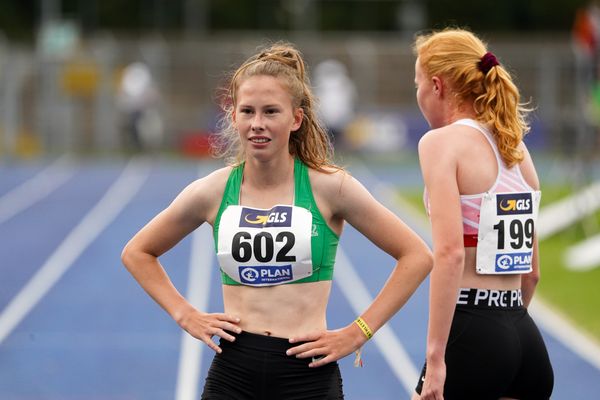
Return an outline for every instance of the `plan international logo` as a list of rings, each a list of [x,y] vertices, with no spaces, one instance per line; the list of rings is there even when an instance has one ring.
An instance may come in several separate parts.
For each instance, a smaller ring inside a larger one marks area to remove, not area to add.
[[[532,256],[532,252],[524,252],[520,253],[496,254],[496,266],[495,271],[499,273],[513,273],[518,271],[529,270],[531,267]]]
[[[268,210],[248,208],[244,207],[242,208],[239,226],[242,227],[263,228],[268,227],[290,227],[292,220],[292,206],[276,206]]]
[[[497,194],[497,215],[532,214],[532,197],[531,193],[511,193],[509,194]]]
[[[255,285],[260,284],[272,284],[281,283],[293,280],[293,271],[291,265],[286,265],[282,266],[243,266],[239,268],[240,281],[245,284]]]

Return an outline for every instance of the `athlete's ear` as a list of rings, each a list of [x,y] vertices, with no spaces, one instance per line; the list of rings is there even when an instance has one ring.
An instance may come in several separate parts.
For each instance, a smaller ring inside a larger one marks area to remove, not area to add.
[[[237,122],[236,120],[237,116],[235,108],[232,113],[232,117],[233,127],[237,129]]]
[[[294,110],[294,120],[291,131],[294,132],[298,130],[301,126],[304,118],[304,113],[303,108],[299,107]]]
[[[434,76],[430,79],[432,79],[432,85],[434,94],[440,96],[443,94],[443,81],[438,76]]]

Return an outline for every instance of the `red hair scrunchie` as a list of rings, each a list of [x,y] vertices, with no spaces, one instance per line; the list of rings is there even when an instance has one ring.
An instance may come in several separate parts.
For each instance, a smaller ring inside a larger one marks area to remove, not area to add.
[[[481,71],[485,74],[487,74],[492,67],[499,65],[499,63],[497,59],[493,53],[489,52],[486,52],[481,58],[478,64],[478,67],[480,71]]]

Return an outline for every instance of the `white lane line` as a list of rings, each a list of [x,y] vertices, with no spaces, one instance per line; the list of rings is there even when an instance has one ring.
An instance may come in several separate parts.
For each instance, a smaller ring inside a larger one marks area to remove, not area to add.
[[[75,172],[69,156],[62,156],[34,176],[0,197],[0,224],[6,221],[22,211],[33,205],[47,196],[71,178]]]
[[[534,297],[530,303],[529,310],[538,324],[569,349],[574,353],[600,371],[600,346],[597,340],[573,326],[568,320],[553,310],[544,302],[538,298]]]
[[[563,255],[563,264],[569,269],[575,271],[588,271],[600,267],[600,234],[596,234],[595,236],[589,237],[574,245],[567,248]]]
[[[420,372],[415,367],[403,346],[391,328],[386,324],[377,331],[373,338],[376,345],[395,375],[403,385],[408,393],[412,393],[416,384]],[[340,248],[337,249],[336,272],[334,281],[339,287],[352,307],[356,315],[360,315],[371,303],[373,299],[368,290],[363,283],[345,252]]]
[[[593,366],[600,370],[600,345],[583,331],[575,326],[568,320],[545,304],[538,296],[534,296],[535,301],[532,301],[529,311],[536,323],[568,349]],[[376,184],[377,192],[373,195],[378,198],[395,212],[402,216],[407,213],[413,217],[420,215],[420,218],[425,221],[419,225],[423,227],[428,218],[422,213],[417,212],[412,204],[408,202],[401,203],[397,201],[399,195],[391,197],[393,190],[381,190],[386,186],[384,183]],[[432,243],[431,230],[419,232],[427,243]],[[370,179],[376,180],[373,174],[370,174]],[[387,198],[379,197],[381,195]],[[365,171],[367,167],[363,167]]]
[[[544,207],[539,211],[537,233],[539,238],[545,238],[569,226],[575,222],[593,213],[600,208],[600,182],[595,182],[584,189],[566,198],[562,199]]]
[[[208,224],[204,224],[193,233],[188,282],[187,299],[193,306],[202,311],[206,311],[208,307],[214,248],[212,242],[211,229]],[[196,339],[184,331],[182,335],[180,355],[176,388],[176,400],[196,400],[198,396],[198,390],[202,353],[206,346],[203,342]]]
[[[5,339],[57,282],[83,252],[114,219],[139,190],[149,175],[149,166],[136,161],[131,161],[124,170],[116,181],[94,207],[69,234],[43,265],[0,314],[0,344]]]

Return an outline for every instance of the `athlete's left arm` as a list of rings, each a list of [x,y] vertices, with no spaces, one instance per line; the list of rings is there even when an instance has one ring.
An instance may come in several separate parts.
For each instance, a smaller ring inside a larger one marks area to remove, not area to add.
[[[377,330],[387,321],[402,307],[431,270],[433,265],[433,258],[430,250],[423,240],[395,214],[384,206],[372,196],[360,182],[351,176],[347,176],[341,187],[338,203],[340,206],[338,211],[341,216],[372,242],[396,260],[396,265],[385,284],[373,302],[362,315],[373,331]],[[369,268],[374,266],[363,266]]]
[[[539,249],[537,235],[535,235],[534,239],[532,261],[532,272],[521,276],[521,287],[524,305],[527,307],[532,299],[538,282],[540,278],[539,253]],[[540,185],[538,176],[530,154],[523,143],[521,147],[524,154],[524,159],[520,165],[521,173],[528,184],[535,190],[540,190]]]
[[[369,307],[361,315],[373,334],[384,325],[406,302],[431,270],[433,262],[430,250],[421,238],[393,213],[375,199],[362,184],[345,172],[334,173],[338,179],[335,185],[328,185],[327,193],[320,192],[318,197],[325,198],[335,218],[342,218],[353,226],[373,243],[396,259],[396,265],[385,284]],[[288,354],[296,354],[300,357],[326,356],[320,360],[313,362],[309,366],[320,366],[344,357],[361,346],[368,339],[355,322],[351,322],[345,327],[338,330],[292,338],[290,342],[309,341],[309,343],[292,348]],[[363,266],[369,268],[375,266]]]

